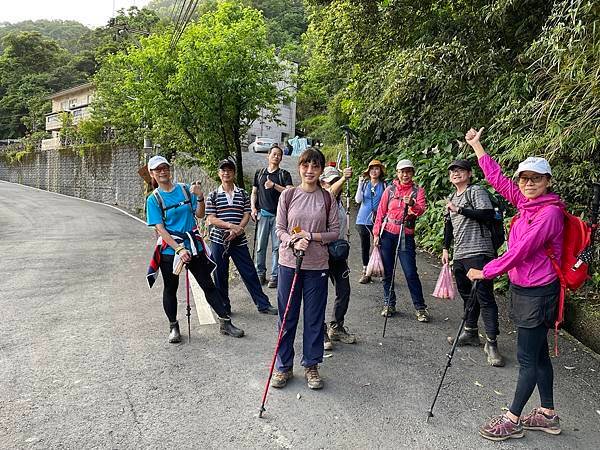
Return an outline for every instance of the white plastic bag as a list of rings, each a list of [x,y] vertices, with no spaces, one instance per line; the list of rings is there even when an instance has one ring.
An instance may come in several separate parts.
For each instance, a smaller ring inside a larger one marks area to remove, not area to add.
[[[453,281],[453,277],[450,268],[449,264],[444,264],[440,273],[434,290],[432,296],[442,299],[454,299],[456,295],[456,290]]]
[[[380,247],[374,246],[373,250],[370,257],[366,270],[366,276],[380,277],[384,277],[384,269],[379,248]]]

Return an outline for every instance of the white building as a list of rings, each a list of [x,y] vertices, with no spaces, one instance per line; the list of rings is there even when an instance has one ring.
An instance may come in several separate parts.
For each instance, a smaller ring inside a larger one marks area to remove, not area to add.
[[[290,138],[295,137],[296,113],[296,85],[294,79],[298,69],[298,64],[294,62],[285,62],[289,65],[284,74],[284,80],[277,83],[278,90],[286,90],[290,98],[289,103],[279,103],[276,115],[277,119],[282,123],[279,124],[266,118],[270,115],[268,110],[261,110],[261,116],[253,122],[246,136],[248,144],[254,141],[256,137],[263,137],[270,138],[280,144],[284,144]]]

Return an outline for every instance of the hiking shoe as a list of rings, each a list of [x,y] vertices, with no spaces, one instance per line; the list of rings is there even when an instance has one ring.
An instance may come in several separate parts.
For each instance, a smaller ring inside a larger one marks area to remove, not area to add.
[[[258,311],[262,314],[273,315],[277,315],[278,313],[278,309],[272,306],[270,306],[264,309]]]
[[[464,329],[458,337],[457,346],[480,346],[481,344],[478,333],[478,329]],[[447,339],[449,344],[452,345],[454,342],[454,337],[449,336]]]
[[[277,288],[278,284],[277,278],[272,278],[268,283],[268,288]]]
[[[498,349],[497,343],[496,341],[490,342],[492,341],[487,340],[484,347],[484,351],[487,356],[487,363],[494,367],[504,367],[505,363],[503,356],[500,353]]]
[[[340,341],[346,344],[352,344],[356,343],[356,339],[355,335],[348,333],[347,329],[343,325],[339,325],[338,323],[333,322],[329,327],[327,332],[328,336],[331,341]]]
[[[542,408],[534,408],[531,413],[525,416],[522,420],[523,427],[528,430],[532,430],[543,431],[550,434],[557,435],[561,433],[560,422],[559,416],[555,414],[551,417],[544,414]]]
[[[322,379],[319,374],[317,365],[313,365],[315,366],[305,367],[305,379],[306,377],[308,387],[315,390],[322,389],[324,384]]]
[[[502,441],[511,438],[522,438],[524,435],[524,431],[523,426],[520,420],[515,425],[505,414],[491,418],[487,423],[486,423],[480,427],[479,432],[482,437],[494,441]]]
[[[330,351],[333,350],[333,343],[332,343],[327,331],[328,330],[325,330],[324,337],[324,350]]]
[[[428,311],[425,309],[420,309],[416,311],[416,317],[419,322],[423,322],[424,323],[429,322],[430,318]]]
[[[174,321],[176,322],[170,322],[170,326],[169,343],[180,343],[181,341],[181,336],[178,321]]]
[[[367,284],[371,282],[371,276],[368,276],[363,272],[360,279],[359,278],[359,283],[362,284]]]
[[[266,276],[265,274],[261,274],[263,275],[258,275],[260,284],[263,285],[265,285],[267,283]]]
[[[293,373],[292,369],[285,371],[281,372],[277,370],[274,371],[270,383],[271,387],[278,388],[282,388],[286,386],[289,379],[293,378]]]
[[[244,336],[244,331],[234,326],[231,322],[230,318],[225,319],[223,318],[219,318],[220,324],[220,333],[226,335],[232,336],[233,337],[240,338]]]
[[[396,309],[395,306],[386,306],[388,305],[384,306],[381,312],[381,316],[386,317],[390,317],[396,313]]]

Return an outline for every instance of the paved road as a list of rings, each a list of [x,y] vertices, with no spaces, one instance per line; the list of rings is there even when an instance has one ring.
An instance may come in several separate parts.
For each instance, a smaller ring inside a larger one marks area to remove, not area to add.
[[[201,327],[194,316],[191,344],[169,345],[166,340],[168,330],[160,300],[162,281],[150,292],[144,278],[153,235],[141,224],[111,208],[0,182],[0,235],[4,244],[1,251],[0,306],[3,315],[0,330],[0,448],[361,448],[500,448],[477,437],[476,428],[483,419],[509,402],[516,375],[514,334],[501,336],[502,345],[508,356],[508,367],[499,370],[486,366],[481,350],[459,351],[438,403],[435,418],[427,425],[424,420],[448,349],[445,339],[459,324],[458,303],[429,299],[433,322],[419,325],[408,311],[404,282],[397,284],[402,315],[389,321],[387,338],[381,339],[381,283],[364,286],[356,284],[357,273],[351,273],[354,290],[347,323],[360,339],[358,345],[337,347],[321,368],[327,384],[323,392],[308,391],[299,372],[284,391],[271,391],[264,420],[256,417],[275,337],[275,317],[256,314],[247,294],[238,288],[233,293],[234,322],[246,329],[247,337],[237,340],[219,335],[215,325]],[[600,361],[577,343],[563,338],[561,344],[562,355],[554,360],[556,377],[556,401],[563,419],[563,435],[558,437],[531,432],[522,440],[503,444],[501,448],[596,448],[600,439]],[[426,291],[431,293],[437,268],[424,257],[418,259]],[[354,249],[352,265],[357,268],[357,253]]]

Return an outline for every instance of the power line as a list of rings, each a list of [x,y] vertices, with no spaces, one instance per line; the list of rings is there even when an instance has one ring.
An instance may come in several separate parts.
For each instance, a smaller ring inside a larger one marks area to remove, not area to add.
[[[187,8],[186,13],[184,21],[180,31],[175,40],[173,48],[174,47],[175,47],[185,30],[185,29],[190,21],[197,7],[198,3],[199,0],[195,0],[194,2],[193,0],[193,7],[191,1]]]
[[[186,0],[182,0],[182,2],[178,17],[174,25],[173,34],[170,41],[169,50],[171,50],[174,48],[175,38],[176,34],[181,22],[182,15],[184,11],[186,4]]]

